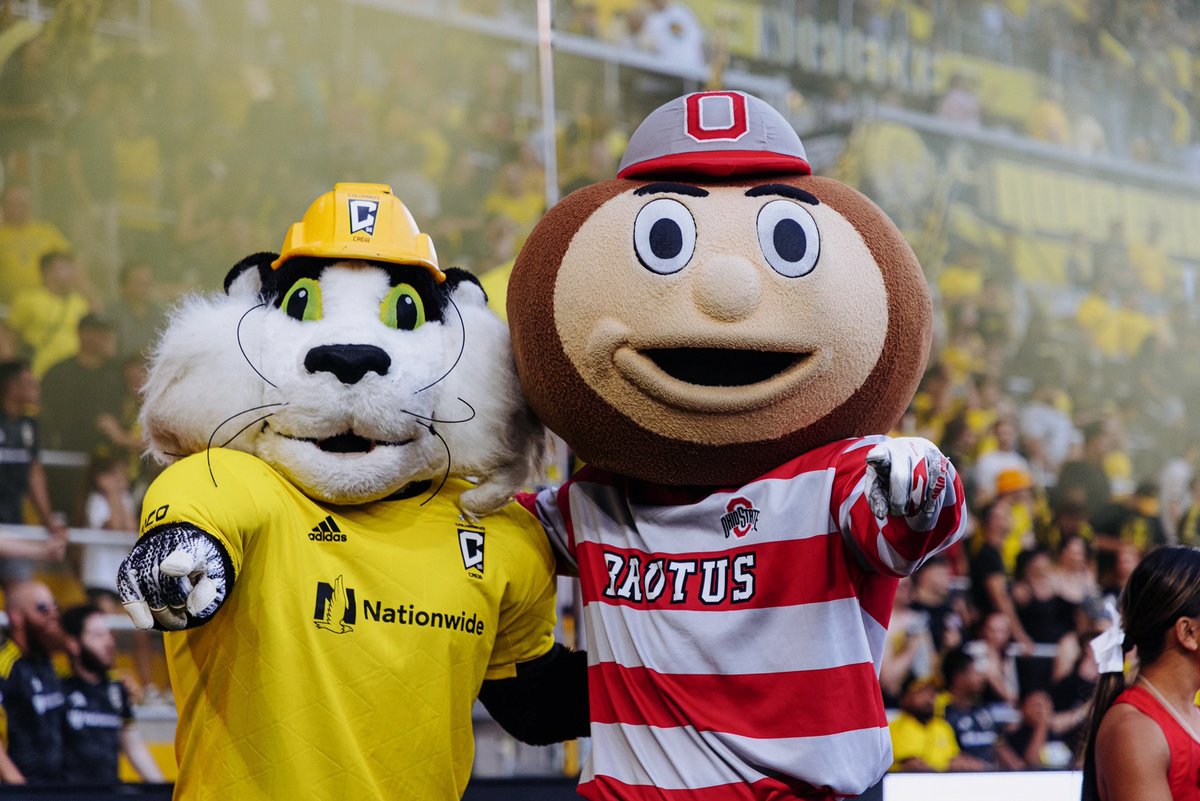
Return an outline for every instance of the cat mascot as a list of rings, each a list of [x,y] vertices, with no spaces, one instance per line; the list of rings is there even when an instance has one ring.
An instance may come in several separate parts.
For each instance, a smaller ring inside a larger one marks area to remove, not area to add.
[[[592,749],[580,792],[592,800],[664,801],[834,799],[866,791],[892,763],[889,730],[877,677],[897,581],[963,534],[962,488],[952,464],[924,438],[887,438],[911,399],[931,348],[931,302],[919,263],[895,226],[869,199],[837,181],[812,175],[801,142],[783,116],[757,97],[722,90],[681,96],[653,112],[632,135],[617,178],[579,189],[550,210],[528,238],[511,275],[506,306],[520,378],[534,411],[588,464],[563,487],[527,499],[580,578],[588,643]]]
[[[485,293],[464,270],[440,270],[432,242],[386,185],[342,183],[316,200],[288,233],[281,252],[251,255],[230,270],[223,295],[189,298],[174,312],[152,357],[141,420],[152,455],[171,464],[147,491],[139,540],[121,568],[117,583],[126,609],[138,628],[163,628],[178,716],[176,799],[458,799],[469,777],[473,753],[471,709],[478,694],[504,728],[527,742],[545,743],[587,733],[586,708],[551,702],[560,682],[578,699],[586,667],[582,657],[555,644],[554,559],[535,518],[508,499],[533,476],[544,434],[521,398],[505,325],[486,309]]]

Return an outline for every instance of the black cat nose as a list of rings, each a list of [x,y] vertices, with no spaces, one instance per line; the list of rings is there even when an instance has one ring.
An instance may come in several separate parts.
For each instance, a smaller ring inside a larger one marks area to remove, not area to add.
[[[385,351],[378,347],[370,345],[339,344],[314,347],[307,354],[304,361],[304,366],[310,373],[329,372],[333,374],[344,384],[356,384],[369,370],[381,375],[387,374],[392,360]]]

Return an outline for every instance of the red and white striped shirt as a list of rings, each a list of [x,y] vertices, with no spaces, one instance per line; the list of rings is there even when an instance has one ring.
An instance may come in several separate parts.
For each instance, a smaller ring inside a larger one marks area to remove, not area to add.
[[[920,518],[875,519],[866,500],[865,455],[884,436],[842,440],[811,451],[738,488],[699,493],[642,483],[587,467],[560,488],[525,498],[580,578],[588,647],[592,753],[581,780],[580,794],[594,801],[712,801],[826,799],[861,793],[877,781],[891,764],[891,745],[877,677],[897,580],[961,536],[965,523],[961,483],[954,471],[935,511]]]

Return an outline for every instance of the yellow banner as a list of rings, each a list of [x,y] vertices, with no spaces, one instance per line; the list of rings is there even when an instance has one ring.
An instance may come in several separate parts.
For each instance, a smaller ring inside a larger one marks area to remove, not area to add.
[[[1112,221],[1122,219],[1127,238],[1132,242],[1143,241],[1150,222],[1155,221],[1161,226],[1163,247],[1173,256],[1200,260],[1200,199],[1182,192],[1166,189],[1152,189],[1124,184],[1114,179],[1074,175],[1063,171],[1033,166],[1013,159],[997,158],[991,162],[992,211],[996,222],[1014,227],[1023,232],[1067,237],[1083,231],[1091,241],[1103,240]]]

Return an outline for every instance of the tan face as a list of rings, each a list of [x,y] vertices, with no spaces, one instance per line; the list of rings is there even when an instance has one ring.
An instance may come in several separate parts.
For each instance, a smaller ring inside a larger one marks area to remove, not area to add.
[[[791,176],[671,185],[616,179],[583,188],[563,199],[539,222],[516,260],[508,290],[508,318],[521,385],[537,415],[587,463],[615,473],[671,485],[726,485],[751,480],[805,451],[842,438],[889,431],[903,415],[926,363],[931,336],[931,304],[921,267],[899,231],[873,203],[846,185],[827,178]]]
[[[600,206],[580,227],[561,262],[554,294],[554,322],[565,353],[584,382],[622,414],[648,430],[676,440],[721,445],[784,436],[802,423],[819,419],[846,401],[866,380],[879,359],[888,331],[888,301],[882,275],[861,235],[842,215],[804,190],[765,181],[751,186],[651,184],[621,193]]]

